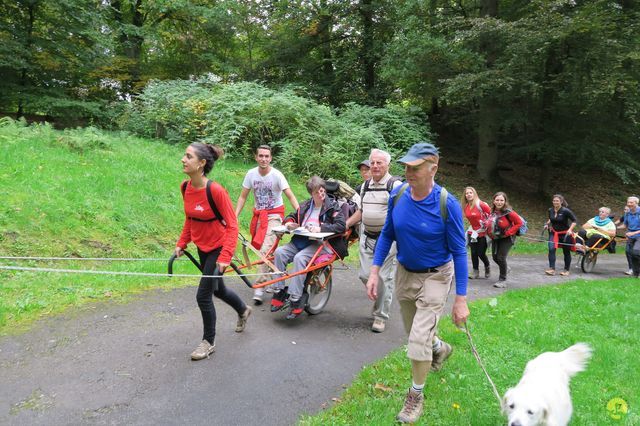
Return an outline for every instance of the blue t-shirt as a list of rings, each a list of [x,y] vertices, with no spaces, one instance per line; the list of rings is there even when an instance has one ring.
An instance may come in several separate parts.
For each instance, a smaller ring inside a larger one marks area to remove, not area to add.
[[[640,209],[636,208],[636,212],[632,213],[631,211],[625,213],[624,218],[624,223],[626,226],[628,231],[632,231],[631,232],[640,230]],[[627,238],[633,240],[640,238],[640,234],[638,234]]]
[[[387,216],[382,232],[377,241],[374,257],[373,265],[381,266],[389,251],[394,240],[397,244],[397,258],[399,263],[410,270],[420,270],[443,265],[453,258],[456,282],[456,295],[466,295],[468,274],[465,232],[464,230],[461,205],[450,193],[447,199],[448,219],[445,227],[440,212],[440,200],[441,186],[435,184],[433,189],[427,197],[420,201],[414,201],[411,197],[411,187],[407,188],[394,207],[393,202],[400,188],[393,189],[389,200]]]

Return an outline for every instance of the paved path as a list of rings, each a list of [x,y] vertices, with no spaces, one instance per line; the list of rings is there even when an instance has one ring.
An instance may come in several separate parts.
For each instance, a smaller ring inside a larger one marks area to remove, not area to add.
[[[263,307],[256,309],[244,334],[234,334],[235,312],[217,300],[218,318],[217,352],[208,360],[192,362],[188,356],[201,337],[201,319],[196,305],[194,288],[151,292],[130,303],[120,305],[104,303],[42,321],[26,334],[0,338],[0,424],[106,424],[293,425],[302,413],[315,413],[340,394],[364,365],[380,358],[405,342],[396,302],[386,333],[370,333],[370,306],[354,269],[336,272],[333,294],[325,312],[313,317],[305,316],[295,321],[285,321],[283,313],[273,314]],[[510,289],[549,283],[560,283],[568,278],[543,276],[546,261],[541,257],[514,257],[509,258],[511,267]],[[593,273],[584,276],[572,267],[572,278],[603,278],[620,275],[627,265],[624,256],[603,255]],[[493,281],[472,280],[468,298],[488,297],[504,292],[491,287]],[[252,291],[234,281],[243,299],[249,300]]]

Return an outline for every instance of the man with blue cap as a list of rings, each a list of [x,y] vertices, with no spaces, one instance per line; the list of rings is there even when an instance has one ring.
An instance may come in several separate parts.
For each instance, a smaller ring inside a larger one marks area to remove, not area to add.
[[[403,408],[397,416],[397,420],[404,423],[415,423],[423,412],[423,389],[429,370],[439,370],[452,351],[451,346],[436,337],[438,321],[441,316],[455,275],[456,294],[452,312],[452,319],[456,325],[464,324],[469,315],[466,297],[468,275],[466,245],[461,206],[457,200],[436,183],[434,178],[438,168],[439,150],[430,142],[421,142],[413,145],[398,162],[405,166],[406,183],[392,192],[385,223],[375,249],[373,264],[367,285],[368,297],[374,301],[377,296],[378,272],[395,240],[397,247],[396,295],[400,304],[404,325],[408,335],[407,355],[411,361],[413,383],[407,394]]]

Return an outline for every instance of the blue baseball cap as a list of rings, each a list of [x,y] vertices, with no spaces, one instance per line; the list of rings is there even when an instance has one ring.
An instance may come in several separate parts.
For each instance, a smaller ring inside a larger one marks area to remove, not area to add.
[[[425,161],[427,157],[432,156],[439,156],[438,148],[431,143],[427,142],[419,142],[414,144],[404,156],[397,161],[400,163],[411,166],[416,166],[420,164]]]

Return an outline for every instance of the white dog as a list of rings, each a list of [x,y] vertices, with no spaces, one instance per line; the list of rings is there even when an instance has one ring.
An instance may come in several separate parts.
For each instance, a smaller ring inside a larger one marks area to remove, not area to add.
[[[503,412],[508,416],[508,426],[566,426],[572,416],[572,404],[569,389],[569,379],[579,372],[584,370],[593,350],[585,343],[578,343],[561,352],[545,352],[527,363],[523,376],[517,385],[506,392],[502,401]]]

